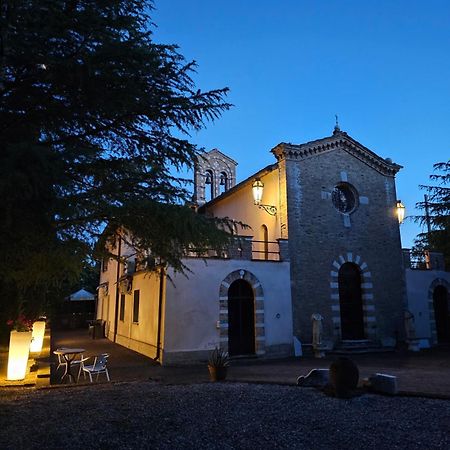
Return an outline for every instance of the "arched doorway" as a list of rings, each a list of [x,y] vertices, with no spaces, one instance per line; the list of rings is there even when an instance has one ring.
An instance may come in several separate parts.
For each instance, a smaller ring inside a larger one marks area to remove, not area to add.
[[[365,338],[363,308],[361,286],[361,276],[359,268],[356,264],[347,262],[340,267],[338,275],[339,296],[341,327],[341,336],[343,340],[356,340]]]
[[[255,353],[255,322],[254,299],[253,289],[247,281],[240,279],[233,282],[230,286],[228,292],[228,348],[230,356],[253,354]]]
[[[446,288],[442,285],[437,285],[433,292],[433,303],[435,318],[437,337],[438,343],[450,342],[450,322],[448,302],[448,292]]]

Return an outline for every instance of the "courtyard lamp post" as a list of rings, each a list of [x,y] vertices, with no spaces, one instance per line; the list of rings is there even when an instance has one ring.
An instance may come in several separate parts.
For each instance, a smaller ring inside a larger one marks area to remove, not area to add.
[[[273,216],[275,216],[277,212],[277,210],[276,206],[263,204],[261,202],[263,194],[264,185],[262,181],[258,178],[253,182],[252,186],[252,190],[254,202],[254,205],[258,206],[259,208],[264,210],[269,214]]]

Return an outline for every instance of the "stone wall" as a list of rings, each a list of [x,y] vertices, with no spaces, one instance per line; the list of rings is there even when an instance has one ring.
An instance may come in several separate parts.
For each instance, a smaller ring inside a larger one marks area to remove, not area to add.
[[[355,264],[360,268],[366,338],[387,345],[393,345],[397,336],[402,330],[402,313],[404,302],[404,280],[399,229],[395,208],[396,196],[394,175],[399,167],[387,161],[383,167],[383,160],[365,149],[359,152],[338,142],[332,146],[308,152],[302,145],[299,152],[283,148],[274,151],[278,158],[284,160],[287,184],[288,221],[293,303],[294,333],[304,343],[311,342],[312,330],[310,318],[313,313],[320,313],[324,318],[324,338],[338,344],[340,337],[340,318],[338,280],[337,276],[340,265],[347,261]],[[356,191],[357,208],[348,214],[337,211],[332,201],[332,191],[340,183],[349,183]],[[364,160],[365,150],[369,156]]]

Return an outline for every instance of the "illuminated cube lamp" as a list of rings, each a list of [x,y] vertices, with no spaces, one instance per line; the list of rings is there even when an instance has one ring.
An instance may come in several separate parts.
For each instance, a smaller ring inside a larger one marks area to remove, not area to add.
[[[22,380],[25,378],[29,354],[32,335],[32,331],[25,332],[11,331],[10,336],[9,353],[8,358],[7,379],[12,381],[17,380]]]
[[[40,321],[35,321],[33,324],[32,335],[32,339],[30,347],[30,352],[41,352],[42,348],[45,331],[45,328],[46,322],[42,320],[38,320]]]

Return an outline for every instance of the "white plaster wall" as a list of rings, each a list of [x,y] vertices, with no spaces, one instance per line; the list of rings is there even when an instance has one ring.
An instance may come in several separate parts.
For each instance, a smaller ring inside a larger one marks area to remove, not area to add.
[[[269,241],[274,241],[281,237],[279,219],[278,215],[272,216],[254,204],[251,182],[234,193],[207,209],[217,217],[227,217],[241,221],[252,228],[238,231],[239,235],[253,236],[257,240],[261,239],[260,230],[263,224],[267,226]],[[275,206],[279,209],[279,194],[278,171],[274,170],[260,178],[264,185],[263,197],[261,203]]]
[[[407,291],[408,305],[408,310],[414,314],[416,331],[417,338],[423,338],[430,339],[431,335],[429,300],[428,295],[430,286],[434,280],[439,278],[447,280],[450,284],[450,273],[448,272],[432,270],[418,270],[406,269],[405,274]]]
[[[184,275],[170,273],[174,284],[167,282],[167,291],[165,317],[165,331],[164,352],[179,352],[205,350],[210,350],[219,345],[219,329],[217,325],[219,318],[219,288],[222,281],[232,272],[243,269],[252,273],[260,281],[264,296],[266,346],[281,344],[292,344],[292,314],[289,269],[289,262],[222,260],[216,260],[210,259],[205,262],[199,259],[184,260],[191,271],[187,279]],[[277,313],[280,317],[276,318]]]
[[[133,288],[130,294],[125,295],[125,301],[124,320],[118,320],[117,341],[119,344],[137,351],[151,357],[155,357],[157,346],[157,336],[159,293],[159,276],[155,273],[138,273],[133,278]],[[138,322],[133,322],[133,316],[134,294],[135,290],[139,290],[139,313]]]

